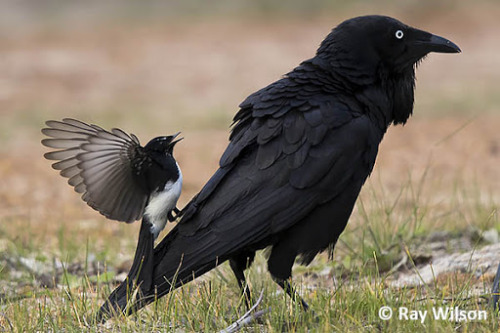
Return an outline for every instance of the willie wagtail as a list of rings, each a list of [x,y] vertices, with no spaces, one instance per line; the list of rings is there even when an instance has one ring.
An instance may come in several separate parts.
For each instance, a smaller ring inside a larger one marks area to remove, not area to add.
[[[68,182],[89,206],[98,211],[109,219],[130,223],[143,217],[134,261],[128,276],[128,284],[142,284],[142,287],[148,289],[151,284],[154,241],[165,226],[167,222],[175,220],[174,214],[179,214],[176,204],[181,193],[182,181],[182,173],[173,155],[173,147],[183,138],[175,140],[179,134],[154,138],[143,147],[136,136],[115,128],[108,131],[96,125],[65,117],[62,121],[51,120],[46,122],[47,128],[42,128],[42,133],[50,138],[41,140],[44,146],[56,149],[43,155],[47,160],[58,161],[51,165],[64,177],[69,178]]]

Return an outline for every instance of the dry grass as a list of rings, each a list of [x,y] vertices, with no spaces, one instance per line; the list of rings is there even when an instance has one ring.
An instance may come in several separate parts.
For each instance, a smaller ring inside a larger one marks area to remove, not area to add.
[[[14,295],[28,296],[41,291],[27,273],[14,279],[5,257],[34,257],[46,262],[56,258],[65,262],[84,262],[89,253],[115,267],[131,258],[138,227],[107,221],[85,206],[42,157],[44,151],[39,142],[44,120],[71,117],[94,122],[106,127],[116,126],[136,134],[145,142],[152,137],[181,130],[185,139],[175,153],[183,169],[185,183],[181,206],[200,189],[216,168],[218,160],[227,143],[229,124],[237,106],[247,95],[273,81],[313,54],[317,45],[332,27],[345,17],[361,14],[362,10],[356,6],[352,11],[292,18],[260,19],[255,15],[243,19],[193,18],[188,21],[170,20],[128,25],[123,22],[56,29],[28,30],[6,35],[0,42],[0,175],[0,294],[6,295],[0,309],[15,323],[21,322],[23,314],[31,318],[29,323],[42,327],[63,327],[60,322],[47,326],[37,323],[36,305],[44,301],[44,318],[51,313],[60,321],[68,318],[76,328],[80,315],[89,309],[79,308],[68,314],[59,301],[57,292],[48,298],[32,296],[28,309],[10,297]],[[461,55],[432,55],[419,67],[415,115],[405,127],[391,128],[382,144],[374,173],[362,194],[365,212],[358,206],[337,252],[339,261],[352,254],[354,264],[341,263],[352,276],[365,275],[366,281],[375,276],[369,251],[356,258],[346,246],[350,243],[355,252],[366,251],[358,241],[365,238],[367,215],[375,230],[380,208],[389,208],[403,188],[422,188],[418,198],[410,195],[398,202],[394,228],[383,231],[375,237],[380,239],[406,229],[400,228],[404,215],[416,207],[427,210],[405,241],[418,234],[439,230],[463,231],[474,225],[482,229],[499,228],[496,209],[500,194],[498,167],[500,160],[500,125],[498,83],[500,79],[499,45],[497,40],[499,6],[487,2],[470,11],[462,6],[450,11],[442,9],[436,13],[389,10],[403,20],[452,39],[464,49]],[[329,313],[324,327],[344,327],[333,319],[364,311],[362,293],[353,293],[352,304],[341,304],[336,313]],[[94,308],[107,289],[98,289],[88,282],[89,302],[76,303]],[[317,308],[332,301],[342,303],[344,288],[329,300],[318,301]],[[374,318],[372,324],[348,322],[345,327],[380,327]],[[313,271],[334,267],[319,258]],[[256,281],[264,264],[250,273]],[[325,277],[319,285],[331,287],[332,280]],[[373,308],[382,304],[375,290]],[[194,324],[186,329],[203,329],[205,324]],[[8,328],[8,323],[0,315],[0,326]],[[376,280],[375,289],[382,288],[383,281]],[[186,307],[191,312],[196,303]],[[12,313],[24,309],[14,318]],[[264,282],[264,288],[275,288]],[[353,271],[353,264],[362,266]],[[226,323],[218,322],[212,329]]]

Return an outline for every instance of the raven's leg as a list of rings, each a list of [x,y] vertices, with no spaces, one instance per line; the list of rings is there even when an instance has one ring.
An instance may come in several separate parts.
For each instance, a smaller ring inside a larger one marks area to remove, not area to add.
[[[247,284],[246,279],[244,274],[244,270],[250,267],[255,257],[255,252],[244,252],[234,257],[229,260],[230,266],[234,273],[238,283],[241,293],[245,298],[245,302],[248,309],[252,308],[251,307],[252,300],[251,296],[251,292]]]
[[[307,304],[292,285],[290,282],[291,279],[286,279],[284,280],[276,278],[273,278],[276,283],[289,295],[294,302],[300,301],[301,304],[304,310],[308,310],[309,308],[308,304]]]
[[[291,297],[294,302],[299,301],[304,309],[305,311],[309,308],[308,304],[304,301],[290,283],[292,267],[296,256],[296,251],[293,247],[293,245],[285,242],[281,242],[274,245],[272,249],[271,254],[268,260],[268,268],[275,282]]]
[[[499,308],[499,301],[500,293],[499,289],[500,277],[500,264],[499,264],[495,278],[493,283],[492,292],[492,304],[495,311],[497,311]]]

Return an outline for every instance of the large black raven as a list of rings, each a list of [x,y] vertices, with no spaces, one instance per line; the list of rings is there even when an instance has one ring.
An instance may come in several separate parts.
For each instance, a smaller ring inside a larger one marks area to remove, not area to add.
[[[345,227],[361,188],[373,168],[381,140],[390,125],[404,124],[413,111],[416,64],[430,52],[459,53],[459,47],[447,39],[410,27],[393,18],[382,16],[364,16],[347,20],[334,28],[321,44],[314,57],[306,61],[277,81],[251,95],[242,103],[235,117],[229,145],[220,160],[220,167],[204,187],[183,210],[181,220],[154,250],[153,288],[141,288],[137,299],[129,300],[131,294],[125,283],[120,285],[101,309],[98,317],[102,321],[114,312],[123,312],[125,308],[138,309],[228,260],[241,287],[245,286],[244,270],[251,264],[257,250],[269,247],[268,269],[273,279],[293,297],[298,298],[290,284],[291,270],[296,258],[303,264],[309,264],[318,253],[332,248]]]

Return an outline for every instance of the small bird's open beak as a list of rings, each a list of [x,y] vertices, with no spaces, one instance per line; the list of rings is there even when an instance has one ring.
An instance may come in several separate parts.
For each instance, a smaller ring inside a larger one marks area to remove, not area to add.
[[[430,52],[445,53],[460,53],[461,49],[455,44],[449,40],[439,36],[428,33],[424,34],[425,38],[419,39],[414,42],[415,46],[424,50],[428,53]]]
[[[170,144],[173,146],[174,145],[185,138],[182,137],[176,140],[173,140],[178,136],[179,136],[181,132],[177,132],[176,134],[172,135],[172,140]]]

